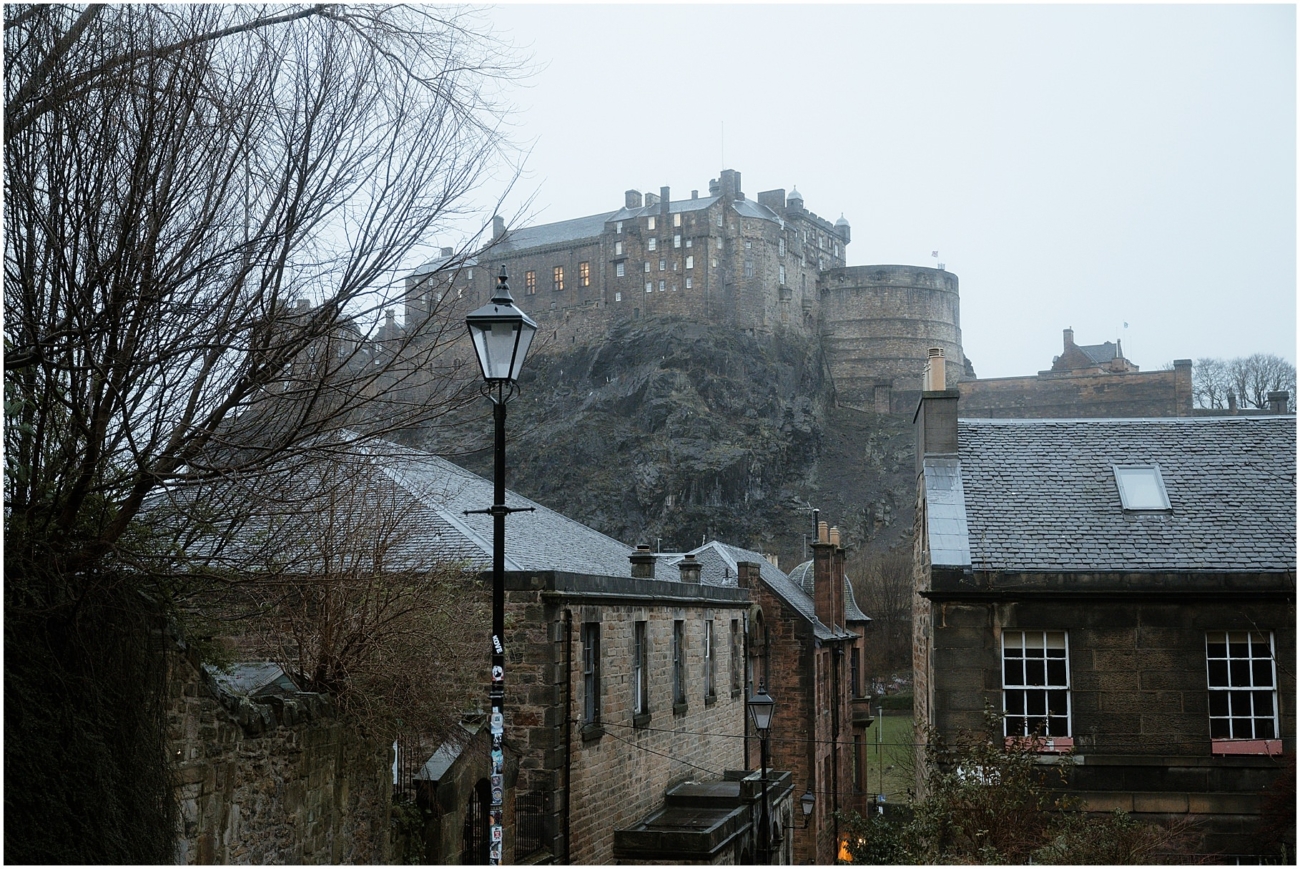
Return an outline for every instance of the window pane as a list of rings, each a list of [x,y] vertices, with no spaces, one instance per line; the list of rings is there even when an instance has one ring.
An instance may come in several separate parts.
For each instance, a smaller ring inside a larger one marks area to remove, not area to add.
[[[1066,666],[1064,660],[1049,659],[1047,663],[1048,684],[1055,686],[1063,686],[1067,684],[1066,675]]]
[[[1258,717],[1272,717],[1273,713],[1273,696],[1271,691],[1258,691],[1252,692],[1253,702],[1253,714]]]
[[[1226,692],[1211,692],[1209,698],[1209,707],[1210,715],[1220,717],[1226,716],[1229,711],[1229,704],[1228,699],[1230,695]]]
[[[1274,731],[1274,723],[1272,717],[1256,719],[1256,730],[1254,737],[1258,739],[1273,739],[1277,737]]]
[[[1046,697],[1046,692],[1040,691],[1027,691],[1026,696],[1027,710],[1030,715],[1040,716],[1046,714],[1047,710]]]
[[[1052,715],[1061,716],[1068,714],[1068,692],[1064,691],[1047,691],[1049,711]]]
[[[1006,710],[1008,714],[1023,714],[1025,710],[1024,707],[1024,692],[1020,691],[1007,692],[1006,699]]]
[[[1224,687],[1228,686],[1228,666],[1226,660],[1210,660],[1208,664],[1209,685],[1213,687]]]
[[[1273,687],[1273,683],[1271,661],[1266,659],[1263,660],[1257,659],[1252,662],[1253,684],[1256,687]]]
[[[1022,662],[1018,660],[1008,660],[1004,662],[1004,684],[1007,686],[1019,686],[1024,684],[1024,680],[1022,671],[1023,667]]]
[[[1229,684],[1234,687],[1250,687],[1250,669],[1248,661],[1235,659],[1229,662]]]
[[[1027,660],[1025,663],[1025,672],[1026,684],[1035,685],[1046,685],[1046,672],[1045,663],[1041,660]]]
[[[1210,722],[1210,734],[1212,739],[1223,739],[1230,738],[1230,731],[1228,719],[1223,718],[1212,718]]]

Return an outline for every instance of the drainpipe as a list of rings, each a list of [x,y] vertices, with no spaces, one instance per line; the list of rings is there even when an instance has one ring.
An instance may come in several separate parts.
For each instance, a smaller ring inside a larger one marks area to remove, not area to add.
[[[840,770],[839,761],[839,737],[842,712],[841,673],[844,655],[843,644],[837,644],[833,650],[832,685],[833,707],[832,714],[831,769],[833,849],[835,855],[834,859],[838,859],[840,837],[839,816],[838,818],[840,793],[838,775]]]
[[[565,613],[565,753],[565,785],[563,805],[564,865],[571,865],[570,808],[572,757],[572,723],[573,719],[572,698],[572,611],[566,608]]]

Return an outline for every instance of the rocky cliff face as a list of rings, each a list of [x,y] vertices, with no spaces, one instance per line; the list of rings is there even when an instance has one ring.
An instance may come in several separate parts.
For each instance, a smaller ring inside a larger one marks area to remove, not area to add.
[[[810,532],[813,507],[821,509],[821,518],[841,527],[849,545],[888,549],[910,533],[914,482],[910,420],[838,408],[818,341],[795,337],[755,337],[671,318],[651,318],[624,324],[601,347],[534,355],[525,368],[519,397],[508,405],[508,487],[625,542],[681,551],[713,538],[780,555],[785,570],[804,557],[804,536]],[[491,422],[486,416],[458,439],[460,444],[485,447],[456,458],[457,445],[425,439],[421,445],[448,455],[480,474],[491,476]]]

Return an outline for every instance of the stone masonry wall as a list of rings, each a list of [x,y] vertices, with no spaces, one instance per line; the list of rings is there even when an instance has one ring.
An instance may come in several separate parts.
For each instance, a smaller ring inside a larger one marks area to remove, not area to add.
[[[1242,601],[1229,607],[1217,602],[1137,603],[1115,600],[1080,606],[1075,602],[934,603],[932,685],[935,725],[945,733],[981,728],[985,703],[1001,709],[1001,632],[1014,629],[1067,629],[1071,722],[1078,762],[1072,773],[1071,789],[1092,811],[1122,810],[1153,819],[1192,815],[1201,821],[1203,839],[1199,851],[1250,854],[1263,789],[1281,774],[1282,758],[1259,755],[1215,755],[1211,748],[1205,663],[1207,630],[1271,630],[1275,645],[1279,721],[1284,751],[1293,752],[1296,728],[1295,691],[1295,606]],[[917,683],[918,707],[924,691]]]
[[[183,864],[297,864],[388,863],[391,777],[388,747],[367,742],[334,717],[323,703],[286,701],[268,705],[246,701],[231,711],[224,707],[198,668],[181,652],[170,653],[168,749],[173,759],[180,807],[180,828],[177,832],[176,862]]]
[[[630,827],[662,805],[666,788],[681,781],[718,778],[727,770],[744,768],[744,688],[733,690],[731,680],[731,620],[742,626],[747,601],[685,603],[642,598],[593,600],[511,591],[508,604],[507,741],[521,751],[518,791],[548,793],[549,832],[557,858],[565,853],[563,840],[566,739],[571,778],[568,798],[571,863],[612,864],[614,829]],[[601,650],[601,727],[583,729],[582,623],[599,621]],[[647,622],[649,689],[649,720],[633,721],[632,700],[633,631],[635,622]],[[686,709],[674,709],[671,693],[673,621],[684,621],[686,664]],[[713,619],[716,670],[713,697],[706,697],[704,679],[704,625]]]
[[[1179,417],[1192,415],[1191,369],[1190,364],[1173,369],[1147,372],[1097,373],[1073,376],[1043,372],[1035,376],[966,381],[959,384],[961,416],[965,418],[1112,418]]]
[[[822,274],[819,283],[823,343],[840,404],[871,410],[911,413],[915,407],[930,346],[945,350],[947,384],[953,387],[962,378],[965,364],[961,340],[958,283],[956,275],[937,269],[892,265],[874,265],[830,269]],[[878,406],[877,385],[889,390],[888,406]]]

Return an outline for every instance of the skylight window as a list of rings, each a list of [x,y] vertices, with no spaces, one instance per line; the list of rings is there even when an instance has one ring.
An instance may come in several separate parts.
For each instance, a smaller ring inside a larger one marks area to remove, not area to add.
[[[1158,465],[1133,466],[1112,466],[1120,495],[1123,509],[1127,511],[1168,511],[1172,509]]]

